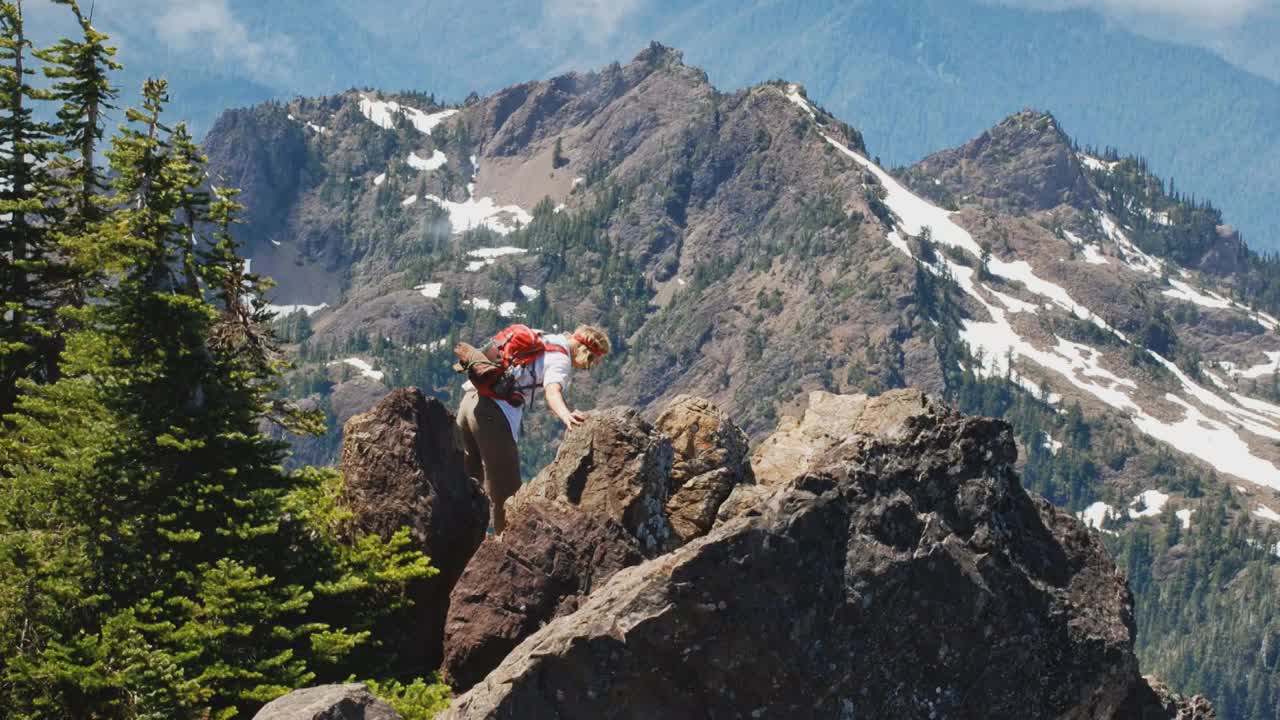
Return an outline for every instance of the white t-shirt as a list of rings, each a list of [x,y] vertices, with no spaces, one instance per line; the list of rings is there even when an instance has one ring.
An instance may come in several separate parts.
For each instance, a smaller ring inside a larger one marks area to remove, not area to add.
[[[507,418],[514,439],[518,442],[524,407],[528,406],[533,402],[535,389],[552,384],[560,384],[563,388],[567,388],[572,370],[572,363],[569,354],[549,351],[540,356],[530,365],[521,367],[517,379],[517,385],[524,397],[524,404],[517,408],[504,400],[494,400]],[[558,345],[569,351],[569,337],[562,334],[548,334],[541,337],[546,344]],[[469,381],[463,384],[464,391],[474,390],[473,385]]]

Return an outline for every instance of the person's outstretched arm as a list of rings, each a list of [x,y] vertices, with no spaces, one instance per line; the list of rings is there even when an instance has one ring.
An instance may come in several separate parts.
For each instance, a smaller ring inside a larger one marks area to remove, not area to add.
[[[563,398],[562,387],[559,383],[547,384],[544,388],[547,405],[566,427],[566,429],[571,429],[582,424],[586,420],[585,414],[569,410]]]

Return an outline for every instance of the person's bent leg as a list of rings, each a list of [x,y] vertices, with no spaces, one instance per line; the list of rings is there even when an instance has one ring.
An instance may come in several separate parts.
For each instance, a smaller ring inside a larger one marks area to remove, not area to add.
[[[495,401],[488,398],[478,398],[474,413],[476,431],[474,435],[484,461],[484,488],[490,499],[494,530],[500,535],[506,527],[505,502],[518,491],[521,485],[519,466],[518,449],[507,419]]]
[[[467,392],[461,401],[456,419],[456,425],[461,437],[464,463],[464,470],[468,476],[474,479],[483,489],[485,486],[485,478],[483,458],[480,446],[477,440],[477,434],[478,430],[475,412],[477,405],[478,395],[473,392]]]

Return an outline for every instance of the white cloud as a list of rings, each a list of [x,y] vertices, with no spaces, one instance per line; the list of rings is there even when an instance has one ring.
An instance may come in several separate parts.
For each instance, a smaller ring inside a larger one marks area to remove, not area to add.
[[[1218,26],[1238,25],[1254,13],[1277,6],[1278,0],[996,0],[1002,4],[1047,10],[1092,9],[1112,18],[1133,20],[1141,16],[1180,20],[1195,23],[1207,23]]]
[[[627,18],[640,9],[643,0],[544,0],[544,16],[547,24],[562,26],[566,26],[575,31],[585,40],[594,44],[598,44],[612,36]]]
[[[152,5],[152,27],[158,38],[171,48],[182,51],[201,49],[211,52],[215,61],[237,63],[253,73],[275,76],[284,71],[281,63],[293,57],[293,47],[287,38],[280,36],[254,37],[247,26],[235,18],[227,0],[146,0],[141,4]]]

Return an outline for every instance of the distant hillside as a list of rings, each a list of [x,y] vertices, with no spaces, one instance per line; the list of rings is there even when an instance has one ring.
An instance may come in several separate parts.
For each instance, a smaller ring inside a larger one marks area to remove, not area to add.
[[[411,11],[390,0],[353,4],[288,0],[266,3],[232,0],[230,6],[268,54],[258,71],[237,76],[234,61],[210,62],[208,50],[196,43],[188,52],[167,51],[143,26],[122,29],[123,82],[133,87],[147,74],[162,72],[174,82],[175,110],[191,118],[201,134],[223,108],[278,97],[332,93],[354,86],[427,90],[457,102],[473,91],[485,94],[531,77],[622,60],[653,38],[678,47],[720,87],[735,88],[782,76],[805,85],[813,99],[861,128],[871,151],[887,165],[907,165],[938,149],[962,143],[1009,114],[1028,106],[1052,111],[1083,145],[1119,147],[1146,158],[1155,172],[1172,179],[1185,194],[1213,198],[1252,248],[1280,249],[1280,212],[1271,195],[1280,161],[1280,85],[1239,70],[1207,52],[1140,38],[1085,12],[1053,13],[1027,12],[965,0],[754,2],[652,0],[606,36],[594,37],[596,29],[513,0],[465,6],[440,0],[417,3]],[[99,12],[105,27],[122,23],[110,0],[101,0]]]

